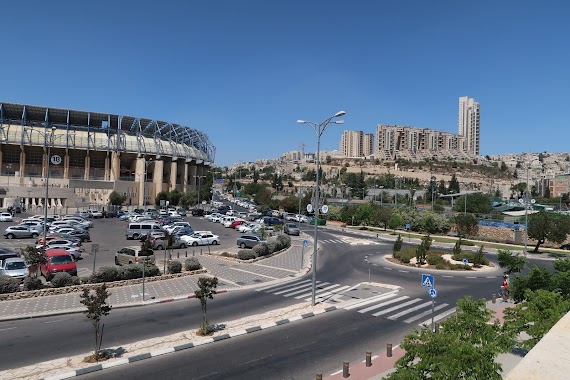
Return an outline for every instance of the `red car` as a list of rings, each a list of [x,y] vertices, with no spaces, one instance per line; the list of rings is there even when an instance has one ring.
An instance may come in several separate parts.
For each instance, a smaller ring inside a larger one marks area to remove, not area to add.
[[[229,227],[234,229],[238,226],[246,222],[244,221],[246,220],[237,220],[233,222]]]
[[[77,276],[77,266],[75,261],[73,257],[70,253],[63,249],[49,249],[45,251],[46,263],[40,266],[41,274],[45,277],[47,281],[50,281],[56,273],[62,272],[66,272],[73,276]]]

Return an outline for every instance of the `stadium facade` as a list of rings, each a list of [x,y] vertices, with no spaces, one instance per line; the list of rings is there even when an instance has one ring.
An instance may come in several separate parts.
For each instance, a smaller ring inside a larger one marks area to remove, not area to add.
[[[7,103],[0,103],[0,186],[4,189],[0,193],[2,207],[20,204],[29,209],[42,207],[44,202],[46,178],[49,178],[48,208],[56,208],[107,204],[110,193],[114,190],[127,196],[127,205],[137,205],[150,204],[154,204],[155,195],[161,191],[183,191],[195,190],[213,163],[215,156],[215,148],[204,133],[186,126],[156,120],[110,114]]]

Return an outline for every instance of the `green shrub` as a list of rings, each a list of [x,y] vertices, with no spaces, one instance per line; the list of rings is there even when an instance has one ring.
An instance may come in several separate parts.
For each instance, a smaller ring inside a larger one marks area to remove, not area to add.
[[[202,269],[202,266],[196,257],[192,257],[187,259],[186,258],[184,266],[186,271],[192,271]]]
[[[443,262],[439,262],[435,264],[436,268],[437,269],[441,270],[446,269],[446,265],[445,262],[441,261]]]
[[[145,265],[145,276],[147,277],[151,277],[160,276],[161,272],[159,268],[156,265],[152,264],[149,264]]]
[[[90,277],[89,282],[93,283],[110,282],[119,280],[119,271],[117,267],[113,266],[105,266],[100,268],[94,273]]]
[[[276,252],[280,250],[280,245],[277,241],[271,240],[266,243],[268,248],[268,254],[270,254]]]
[[[453,255],[455,258],[456,254],[458,257],[461,253],[461,246],[463,242],[461,236],[455,243],[453,250]]]
[[[416,256],[415,251],[412,247],[408,247],[400,251],[394,253],[394,257],[395,257],[405,264],[409,264],[412,258]]]
[[[40,278],[33,276],[35,277],[28,277],[24,279],[23,283],[23,287],[25,291],[38,290],[43,288],[44,286]]]
[[[256,245],[252,248],[252,249],[256,257],[262,257],[267,255],[270,253],[269,248],[267,243],[260,243]]]
[[[400,234],[398,234],[398,236],[394,244],[393,248],[393,252],[396,252],[401,250],[402,249],[403,241]]]
[[[128,280],[133,279],[142,278],[142,266],[138,264],[130,264],[123,266],[118,269],[118,273],[117,280]]]
[[[175,261],[169,261],[167,265],[167,273],[172,274],[181,273],[182,269],[182,263],[179,261],[173,260]]]
[[[82,283],[81,279],[77,276],[72,276],[70,282],[71,282],[70,285],[81,285]]]
[[[0,275],[0,294],[11,293],[17,292],[19,290],[19,286],[20,282],[18,280],[6,275]]]
[[[426,257],[426,260],[429,265],[435,265],[440,264],[438,263],[444,264],[444,260],[442,256],[436,253],[429,252]]]
[[[278,235],[276,239],[281,245],[281,249],[285,249],[291,246],[291,237],[288,235]]]
[[[250,249],[246,249],[238,251],[238,258],[242,260],[248,260],[255,259],[256,257],[254,252]]]
[[[51,284],[55,287],[57,288],[64,287],[68,286],[72,284],[72,276],[68,273],[64,272],[60,272],[55,274],[53,278],[51,280]]]

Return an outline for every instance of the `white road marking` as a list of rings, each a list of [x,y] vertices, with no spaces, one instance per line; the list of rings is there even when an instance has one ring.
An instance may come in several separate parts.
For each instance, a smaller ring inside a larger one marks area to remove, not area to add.
[[[387,317],[388,319],[395,320],[400,317],[404,315],[408,314],[415,311],[426,307],[431,305],[433,301],[429,301],[414,307],[401,312]]]
[[[434,322],[436,322],[446,317],[447,316],[452,314],[456,312],[456,308],[452,308],[452,309],[446,311],[442,313],[435,316],[434,317]],[[431,318],[427,320],[418,324],[420,326],[431,323]]]
[[[357,311],[360,313],[365,313],[369,311],[383,307],[397,302],[402,301],[409,298],[408,296],[403,296],[398,298],[384,302],[380,304],[374,305],[370,307],[360,310]]]
[[[429,310],[424,312],[420,314],[409,318],[403,321],[406,323],[410,323],[415,321],[430,314],[432,312],[431,309]],[[448,304],[444,303],[434,307],[434,312],[449,306]]]
[[[272,279],[278,279],[278,277],[274,277],[260,274],[253,272],[248,271],[236,268],[231,268],[231,267],[228,269],[234,270],[251,274],[258,276],[259,276]]]
[[[395,306],[388,309],[383,310],[379,312],[372,314],[372,315],[376,317],[382,315],[387,314],[391,312],[413,304],[421,301],[422,299],[417,298],[410,301],[406,302],[402,304],[399,304]]]

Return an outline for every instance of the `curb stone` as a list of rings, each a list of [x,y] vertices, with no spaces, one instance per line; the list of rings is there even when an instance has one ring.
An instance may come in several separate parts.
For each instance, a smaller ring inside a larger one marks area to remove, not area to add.
[[[227,339],[268,329],[274,327],[290,323],[299,320],[307,319],[318,315],[337,310],[337,306],[330,306],[330,307],[312,312],[306,313],[286,319],[282,319],[260,325],[254,326],[234,332],[186,343],[168,348],[140,354],[127,358],[114,360],[107,362],[94,365],[89,367],[81,368],[42,378],[39,380],[56,380],[70,378],[80,376],[85,374],[136,362],[171,353],[177,352],[206,344],[208,344]]]

